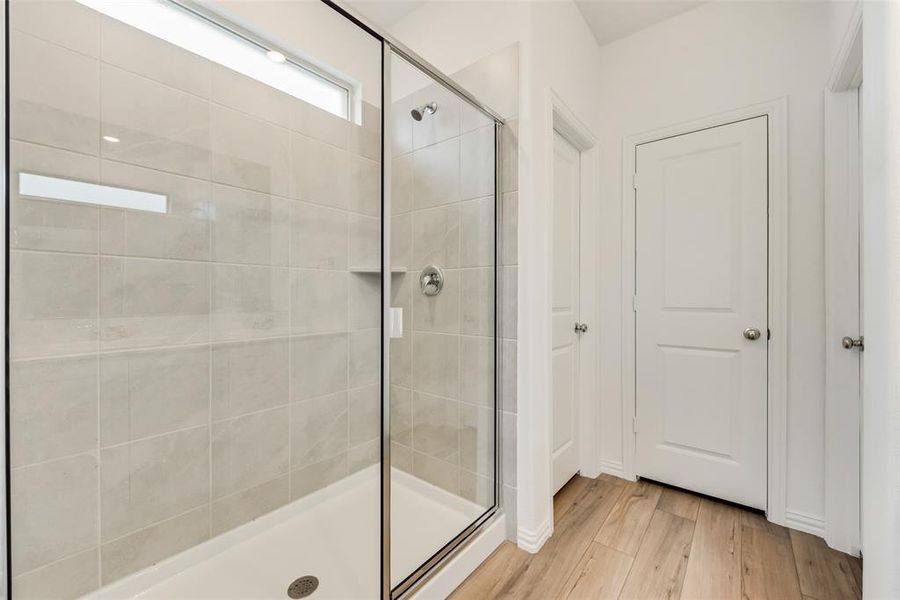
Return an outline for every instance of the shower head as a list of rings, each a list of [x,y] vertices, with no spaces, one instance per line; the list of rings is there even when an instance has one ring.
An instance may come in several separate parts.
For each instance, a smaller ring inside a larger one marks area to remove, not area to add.
[[[411,115],[415,121],[421,121],[424,115],[428,114],[429,115],[433,114],[437,111],[437,106],[436,102],[430,102],[422,106],[418,107],[411,110]]]

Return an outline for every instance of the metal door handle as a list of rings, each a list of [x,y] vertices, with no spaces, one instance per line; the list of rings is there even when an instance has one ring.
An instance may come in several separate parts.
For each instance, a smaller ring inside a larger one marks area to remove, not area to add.
[[[864,337],[862,336],[856,339],[848,336],[844,336],[841,341],[842,348],[848,349],[859,348],[861,352],[864,350]]]
[[[743,336],[747,339],[753,341],[758,339],[761,337],[761,333],[759,329],[750,327],[752,328],[746,328],[743,332]]]
[[[575,332],[580,333],[586,333],[588,329],[588,326],[584,323],[577,323],[576,321],[574,328]]]

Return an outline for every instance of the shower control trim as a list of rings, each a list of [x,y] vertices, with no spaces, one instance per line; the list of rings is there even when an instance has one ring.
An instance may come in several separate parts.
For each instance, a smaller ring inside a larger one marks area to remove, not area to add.
[[[429,297],[438,295],[444,287],[444,276],[441,269],[435,265],[427,265],[422,271],[419,278],[419,282],[420,290],[422,294]]]

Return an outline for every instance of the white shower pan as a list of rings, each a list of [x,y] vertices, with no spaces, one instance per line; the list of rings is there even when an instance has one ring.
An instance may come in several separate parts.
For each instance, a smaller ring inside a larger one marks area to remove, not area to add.
[[[310,495],[90,594],[88,598],[107,600],[133,598],[151,600],[262,599],[288,599],[287,588],[297,578],[311,574],[319,579],[319,587],[309,598],[313,600],[377,599],[380,586],[380,466],[373,465]],[[391,552],[394,586],[484,512],[484,508],[396,469],[392,469],[392,495]],[[451,590],[502,540],[503,519],[490,525],[488,539],[473,541],[474,555],[468,559],[457,557],[444,570],[456,569],[451,582],[439,586]]]

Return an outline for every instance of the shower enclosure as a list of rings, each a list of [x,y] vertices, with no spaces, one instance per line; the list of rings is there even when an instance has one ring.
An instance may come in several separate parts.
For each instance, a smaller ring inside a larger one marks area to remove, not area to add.
[[[498,512],[498,162],[501,119],[414,54],[341,6],[324,1],[12,0],[8,4],[7,259],[8,592],[12,598],[109,598],[385,598],[408,596]]]

